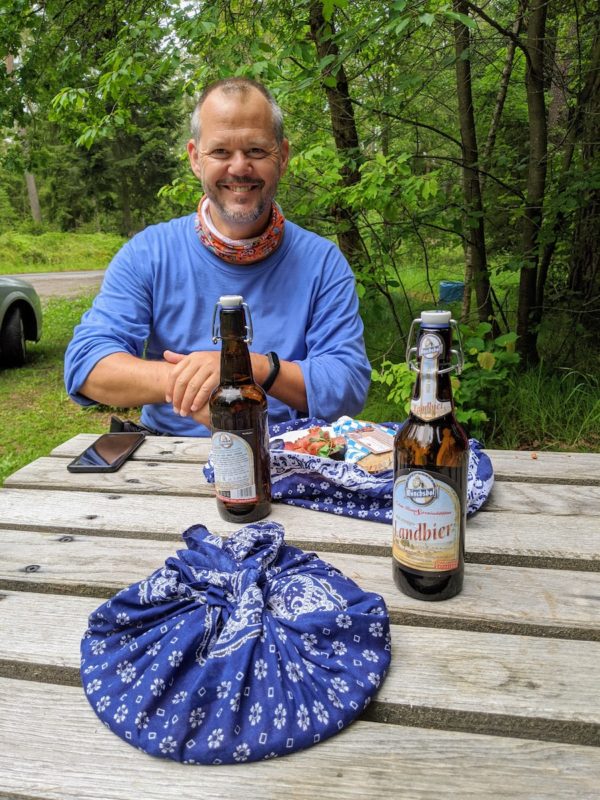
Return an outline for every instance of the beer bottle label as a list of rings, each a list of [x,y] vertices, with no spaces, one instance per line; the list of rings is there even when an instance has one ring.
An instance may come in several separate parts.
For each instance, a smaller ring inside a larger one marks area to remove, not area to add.
[[[458,568],[460,555],[461,504],[457,491],[437,474],[418,470],[406,470],[396,476],[393,493],[393,558],[400,564],[415,571],[432,572],[450,571]]]
[[[232,432],[222,431],[216,431],[212,437],[212,447],[211,458],[214,467],[216,495],[219,499],[232,503],[245,503],[258,500],[254,474],[254,458],[251,445],[245,440],[244,436],[253,436],[253,430]]]
[[[452,411],[452,403],[448,401],[439,401],[437,395],[437,384],[439,361],[444,352],[444,342],[437,334],[429,332],[420,338],[418,350],[418,355],[420,359],[420,396],[411,400],[411,412],[417,417],[425,421],[429,421],[439,418]]]

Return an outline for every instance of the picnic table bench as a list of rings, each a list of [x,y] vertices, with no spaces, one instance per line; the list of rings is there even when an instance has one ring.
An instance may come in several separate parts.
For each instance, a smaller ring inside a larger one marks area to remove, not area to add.
[[[186,766],[140,753],[103,727],[89,706],[79,679],[79,644],[90,612],[121,588],[150,574],[181,546],[181,531],[201,521],[211,532],[226,536],[241,526],[222,521],[201,467],[208,457],[209,441],[195,438],[149,437],[120,471],[110,474],[70,474],[65,465],[97,436],[78,435],[10,476],[0,491],[0,797],[87,800],[146,798],[417,798],[448,796],[464,798],[600,798],[600,455],[489,451],[497,479],[488,503],[467,524],[467,560],[463,593],[444,603],[424,603],[404,596],[394,586],[391,567],[391,526],[275,504],[270,518],[284,525],[287,542],[316,552],[366,589],[384,595],[392,621],[392,664],[374,702],[353,725],[327,741],[300,753],[259,763],[214,767]]]

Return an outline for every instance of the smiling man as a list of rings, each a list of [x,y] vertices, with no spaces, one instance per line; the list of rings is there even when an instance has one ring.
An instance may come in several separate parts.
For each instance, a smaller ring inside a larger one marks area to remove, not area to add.
[[[153,432],[208,436],[208,397],[219,381],[220,351],[212,342],[211,320],[215,303],[222,294],[241,294],[251,309],[254,331],[252,363],[255,378],[269,394],[269,422],[282,421],[308,415],[332,420],[343,414],[355,414],[363,407],[371,372],[365,353],[353,274],[336,245],[286,220],[274,197],[289,160],[289,143],[284,136],[282,112],[265,86],[248,79],[232,78],[210,84],[202,93],[192,116],[192,137],[187,147],[192,171],[205,190],[196,213],[145,229],[122,248],[107,270],[101,291],[77,328],[65,355],[65,383],[72,398],[82,404],[101,403],[123,407],[143,405],[141,423]]]
[[[241,92],[241,84],[230,84],[237,88],[233,93],[225,88],[210,90],[200,102],[193,117],[193,137],[187,145],[192,171],[201,182],[210,206],[211,219],[221,233],[233,239],[248,239],[259,235],[267,227],[278,183],[287,166],[289,153],[289,142],[284,138],[282,125],[277,123],[274,110],[267,97],[259,97],[259,91],[252,86]]]

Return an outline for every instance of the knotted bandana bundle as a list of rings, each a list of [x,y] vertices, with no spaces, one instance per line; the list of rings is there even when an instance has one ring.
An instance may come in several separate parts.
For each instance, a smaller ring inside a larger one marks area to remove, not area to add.
[[[272,500],[319,511],[384,523],[391,524],[392,514],[393,470],[370,474],[354,463],[341,462],[297,452],[283,450],[283,443],[276,438],[287,432],[308,429],[313,426],[327,426],[327,421],[311,418],[270,425]],[[477,439],[469,439],[469,455],[467,489],[467,515],[473,514],[486,502],[494,482],[492,463]],[[214,482],[214,472],[210,461],[204,466],[204,474],[209,482]],[[386,427],[395,431],[401,426],[396,423],[385,423]]]
[[[204,526],[193,526],[182,535],[187,545],[148,578],[123,590],[92,613],[81,646],[83,687],[95,713],[117,735],[150,754],[188,763],[217,764],[251,761],[287,754],[325,740],[352,722],[368,704],[385,676],[390,660],[389,618],[381,596],[364,592],[354,582],[315,555],[284,544],[283,526],[270,522],[247,525],[225,541],[210,534]]]
[[[203,196],[199,204],[196,217],[195,229],[200,239],[201,243],[217,256],[229,263],[236,264],[248,264],[256,262],[265,258],[271,254],[280,246],[283,236],[285,219],[278,204],[273,203],[270,220],[266,229],[260,236],[245,240],[232,240],[222,235],[215,227],[210,216],[210,202],[208,196]]]

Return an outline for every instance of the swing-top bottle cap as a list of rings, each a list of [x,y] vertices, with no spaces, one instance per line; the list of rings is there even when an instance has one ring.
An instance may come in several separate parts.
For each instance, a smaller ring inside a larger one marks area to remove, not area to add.
[[[242,306],[244,301],[242,296],[238,295],[224,295],[219,298],[219,304],[224,308],[232,308]]]
[[[451,318],[451,312],[443,310],[431,310],[421,312],[421,324],[430,325],[449,325]]]
[[[242,314],[245,318],[246,322],[246,334],[244,341],[248,344],[252,344],[253,333],[252,322],[249,308],[241,295],[222,295],[219,299],[214,308],[212,324],[212,341],[216,344],[218,340],[222,338],[219,330],[220,326],[219,324],[221,315],[220,311],[227,310],[238,309],[242,310]]]

